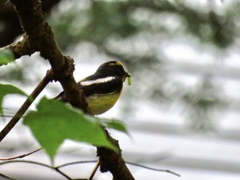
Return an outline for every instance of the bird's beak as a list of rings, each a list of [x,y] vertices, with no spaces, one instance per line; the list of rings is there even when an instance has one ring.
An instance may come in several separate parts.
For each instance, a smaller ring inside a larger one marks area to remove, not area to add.
[[[131,85],[131,74],[126,72],[126,73],[123,78],[123,80],[124,82],[127,77],[128,84]]]

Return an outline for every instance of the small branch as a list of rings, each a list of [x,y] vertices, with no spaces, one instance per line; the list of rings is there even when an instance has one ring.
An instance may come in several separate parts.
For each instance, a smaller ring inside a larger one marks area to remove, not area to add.
[[[100,164],[99,165],[99,161],[98,160],[89,178],[88,179],[88,180],[92,180]]]
[[[18,156],[7,158],[0,158],[0,160],[5,161],[18,159],[23,158],[32,154],[41,150],[43,148],[38,148],[38,149],[33,151],[26,154],[23,154]]]
[[[146,169],[154,171],[164,172],[172,174],[177,176],[179,177],[182,175],[179,174],[169,170],[165,170],[161,169],[153,168],[146,166],[135,163],[129,162],[125,162],[128,164],[132,165]]]
[[[2,177],[6,179],[12,180],[16,180],[10,177],[0,173],[0,177]]]
[[[165,172],[170,173],[172,174],[180,177],[180,174],[174,172],[169,170],[165,170],[154,168],[153,168],[139,164],[131,162],[126,161],[126,163],[131,165],[143,168],[154,171]],[[91,160],[87,161],[80,161],[72,162],[64,164],[57,166],[57,168],[61,168],[72,165],[87,163],[97,163],[95,162],[99,163],[98,162],[97,160]]]
[[[72,178],[68,176],[64,173],[62,171],[61,172],[59,168],[51,168],[53,169],[60,174],[65,177],[69,180],[72,180]]]
[[[12,160],[10,161],[6,161],[0,162],[0,165],[8,164],[13,163],[26,163],[33,164],[45,167],[53,169],[55,169],[49,165],[43,163],[27,160]]]
[[[99,161],[95,160],[90,160],[88,161],[79,161],[67,163],[57,166],[55,167],[58,168],[62,168],[67,166],[79,164],[90,163],[95,163]]]
[[[55,167],[52,167],[48,165],[41,163],[33,161],[25,160],[15,160],[13,161],[8,161],[0,162],[0,166],[1,165],[12,163],[29,163],[46,167],[54,170],[65,177],[70,180],[71,178],[61,171],[60,172],[60,168],[61,168],[72,165],[81,164],[90,163],[94,163],[98,162],[97,160],[81,161],[72,162],[63,164]],[[153,171],[164,172],[172,174],[177,176],[180,177],[180,174],[174,172],[169,170],[165,170],[161,169],[153,168],[146,166],[135,163],[129,162],[125,162],[128,164],[139,167]],[[97,166],[97,164],[96,163],[95,170]],[[90,176],[89,180],[91,178]],[[0,176],[1,178],[1,173]]]
[[[48,71],[46,75],[43,79],[33,91],[29,97],[26,100],[17,112],[9,122],[3,129],[0,133],[0,141],[2,141],[5,137],[11,130],[16,124],[24,114],[36,98],[46,86],[52,79],[52,75],[51,71]]]
[[[17,42],[15,42],[7,46],[0,48],[2,49],[6,49],[11,50],[11,51],[13,54],[15,59],[17,59],[25,55],[29,55],[29,56],[35,52],[35,47],[30,45],[29,42],[28,36],[24,35],[22,40],[21,40]]]
[[[61,171],[60,171],[58,167],[53,167],[49,165],[42,163],[33,161],[25,160],[15,160],[11,161],[8,161],[0,162],[0,166],[1,165],[12,163],[26,163],[33,164],[41,166],[54,170],[69,180],[72,180],[72,178],[71,178]]]

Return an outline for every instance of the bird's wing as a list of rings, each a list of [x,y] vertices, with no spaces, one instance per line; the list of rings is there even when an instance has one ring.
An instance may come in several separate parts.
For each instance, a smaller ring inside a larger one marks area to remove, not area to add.
[[[116,92],[120,92],[122,88],[123,84],[122,80],[120,78],[116,77],[111,77],[113,78],[108,77],[107,79],[101,78],[99,78],[103,80],[97,80],[95,79],[93,80],[86,78],[78,82],[79,87],[83,90],[84,95],[87,97],[93,94],[106,94]],[[57,99],[63,102],[68,102],[68,99],[65,94],[63,90],[59,95],[54,98],[55,99]]]
[[[91,95],[94,94],[106,94],[114,92],[120,92],[122,88],[123,84],[122,80],[120,78],[116,77],[105,77],[107,78],[102,78],[93,80],[89,80],[87,79],[79,82],[79,85],[83,92],[86,97]]]

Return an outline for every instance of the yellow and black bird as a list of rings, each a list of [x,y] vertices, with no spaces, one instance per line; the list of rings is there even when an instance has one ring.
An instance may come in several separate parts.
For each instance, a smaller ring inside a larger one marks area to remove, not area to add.
[[[79,82],[78,83],[79,87],[83,90],[83,94],[85,95],[89,108],[92,114],[95,115],[101,114],[107,111],[114,106],[120,96],[123,87],[123,83],[127,77],[129,86],[131,83],[131,75],[127,72],[125,71],[122,63],[118,61],[110,61],[105,63],[104,63],[99,67],[95,73],[83,79]],[[63,91],[55,98],[64,102],[68,102],[68,100],[64,92],[65,91]]]

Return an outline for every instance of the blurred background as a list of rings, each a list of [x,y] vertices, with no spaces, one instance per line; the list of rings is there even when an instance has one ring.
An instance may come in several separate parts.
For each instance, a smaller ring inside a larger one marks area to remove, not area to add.
[[[104,62],[111,60],[121,60],[132,75],[132,86],[125,85],[122,96],[116,105],[108,112],[100,116],[122,120],[127,126],[130,136],[111,130],[112,136],[119,140],[125,160],[154,168],[167,169],[180,174],[181,178],[168,173],[152,171],[129,165],[131,171],[137,180],[153,179],[175,180],[179,179],[186,180],[237,180],[240,176],[240,93],[240,49],[240,1],[236,0],[131,0],[71,0],[42,0],[47,19],[54,32],[57,41],[64,54],[69,55],[74,58],[76,66],[75,75],[76,81],[95,72],[98,66]],[[42,78],[51,66],[36,53],[30,57],[24,56],[13,64],[0,67],[0,83],[13,83],[29,94]],[[0,157],[7,157],[16,156],[33,150],[39,146],[31,135],[27,128],[19,124],[0,145]],[[22,32],[16,15],[9,2],[0,1],[0,47],[5,46],[22,37]],[[1,172],[15,178],[32,179],[65,179],[49,169],[27,164],[11,164],[0,167]],[[85,144],[66,141],[59,151],[54,163],[59,164],[67,162],[96,159],[95,148]],[[69,167],[65,169],[69,176],[75,178],[87,178],[92,170],[95,164],[83,164]],[[3,103],[6,114],[13,114],[25,99],[18,96],[7,96]],[[61,90],[59,83],[53,83],[40,95],[51,98],[56,96]],[[25,158],[50,164],[48,157],[42,151]],[[98,172],[95,178],[99,180],[112,179],[110,174],[102,174]],[[0,123],[2,128],[6,123],[7,117],[3,117]],[[32,169],[31,173],[25,169]]]

